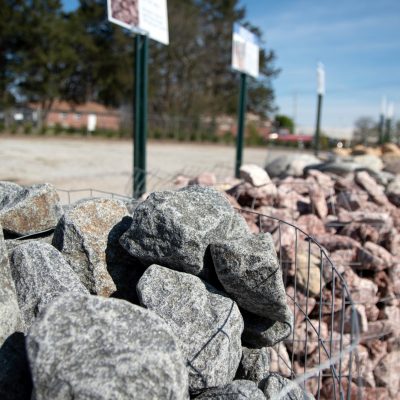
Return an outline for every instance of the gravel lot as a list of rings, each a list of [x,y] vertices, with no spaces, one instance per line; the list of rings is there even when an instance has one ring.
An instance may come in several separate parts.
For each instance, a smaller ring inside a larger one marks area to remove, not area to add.
[[[120,140],[89,138],[64,138],[12,137],[0,137],[0,180],[9,180],[22,184],[30,184],[48,182],[62,189],[76,189],[91,188],[123,194],[129,194],[131,190],[132,144],[130,140]],[[206,170],[215,172],[220,176],[232,176],[235,153],[235,146],[149,142],[148,147],[148,170],[151,175],[148,180],[148,190],[166,188],[176,174],[183,173],[193,175]],[[254,163],[263,166],[267,159],[272,159],[285,151],[279,150],[268,151],[264,148],[249,148],[244,150],[244,161]]]

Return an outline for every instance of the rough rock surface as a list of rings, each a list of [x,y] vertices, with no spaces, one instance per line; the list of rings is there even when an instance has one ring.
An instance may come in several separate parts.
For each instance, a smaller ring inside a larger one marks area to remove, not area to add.
[[[15,283],[19,306],[26,326],[28,329],[39,312],[44,308],[55,298],[63,293],[76,293],[89,294],[77,276],[63,257],[61,253],[49,244],[37,242],[30,242],[16,247],[11,256],[10,264],[12,276]]]
[[[268,352],[266,348],[257,349],[253,349],[245,347],[242,347],[242,357],[236,375],[236,379],[241,379],[253,381],[257,384],[262,380],[268,376],[269,370],[269,357]]]
[[[257,386],[254,382],[246,380],[236,380],[224,386],[211,389],[207,390],[195,399],[202,400],[265,400],[263,393]]]
[[[10,203],[15,196],[24,189],[23,188],[23,187],[19,185],[12,182],[4,181],[0,181],[0,209],[2,209],[6,204]]]
[[[365,189],[374,201],[379,205],[387,205],[388,201],[383,189],[382,186],[378,185],[374,179],[365,171],[361,171],[356,173],[355,179],[358,184]]]
[[[54,233],[53,245],[60,251],[87,289],[92,293],[108,297],[117,290],[117,282],[129,282],[131,274],[135,272],[135,266],[132,260],[119,245],[119,237],[128,228],[131,221],[126,207],[120,200],[104,199],[91,199],[78,202],[67,211],[61,219]],[[119,260],[118,255],[122,256]]]
[[[279,177],[292,175],[293,176],[302,176],[303,174],[304,168],[308,167],[312,165],[317,165],[321,163],[319,159],[311,155],[307,154],[293,154],[281,156],[275,159],[266,166],[266,170],[271,177]]]
[[[242,313],[244,321],[244,329],[242,337],[243,343],[248,346],[254,348],[261,348],[267,346],[273,346],[289,336],[292,331],[293,321],[284,322],[276,321],[266,318],[260,317],[254,314],[242,310]]]
[[[387,387],[391,396],[395,396],[399,394],[400,390],[400,381],[399,377],[400,361],[400,351],[394,351],[389,353],[382,359],[374,370],[374,374],[377,382],[382,385]]]
[[[227,293],[233,297],[240,307],[259,316],[286,323],[290,323],[292,316],[287,305],[282,272],[271,235],[267,234],[249,235],[240,238],[211,245],[211,253],[218,278]]]
[[[155,312],[167,322],[178,339],[182,352],[186,359],[189,374],[190,388],[192,392],[206,388],[228,384],[234,377],[241,358],[241,336],[243,329],[243,319],[236,304],[229,298],[195,276],[172,270],[156,265],[151,265],[144,273],[137,286],[137,290],[141,304],[147,308]]]
[[[64,400],[80,399],[107,400],[112,398],[125,399],[188,399],[188,379],[184,361],[169,327],[160,317],[149,311],[121,300],[104,298],[87,295],[63,295],[55,299],[35,321],[31,328],[27,338],[27,351],[33,377],[35,400],[45,399]]]
[[[271,180],[268,174],[265,170],[258,166],[253,164],[247,164],[240,167],[240,177],[245,181],[256,187],[265,185],[271,183]]]
[[[249,231],[243,218],[239,218],[225,197],[214,189],[198,186],[191,186],[177,191],[154,192],[136,208],[131,227],[121,238],[121,244],[131,254],[147,264],[160,264],[176,270],[190,273],[203,277],[207,276],[208,268],[212,267],[211,260],[207,260],[206,251],[209,245],[214,242],[232,237],[242,231],[244,235]]]
[[[54,187],[48,184],[36,185],[23,189],[14,195],[6,196],[0,204],[0,221],[4,230],[12,234],[21,235],[27,235],[54,228],[62,214],[62,209],[59,201],[59,197]]]
[[[18,303],[14,282],[11,274],[8,257],[3,234],[2,226],[0,224],[0,347],[8,336],[17,331],[24,331],[24,326]]]
[[[395,205],[399,207],[400,207],[400,176],[399,176],[394,180],[387,186],[386,193],[390,201]]]
[[[0,346],[0,398],[3,400],[27,400],[31,399],[32,385],[30,370],[27,357],[25,345],[25,339],[23,333],[19,332],[16,332],[9,336],[2,346]]]
[[[285,400],[309,400],[313,399],[313,396],[307,393],[297,384],[275,373],[271,373],[260,385],[267,400],[271,400],[275,399],[279,395],[281,395],[280,399]],[[287,392],[283,396],[283,391]]]

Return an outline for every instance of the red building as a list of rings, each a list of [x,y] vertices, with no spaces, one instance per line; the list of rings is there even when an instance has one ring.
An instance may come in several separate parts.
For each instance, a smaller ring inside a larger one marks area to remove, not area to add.
[[[119,111],[115,109],[108,108],[101,104],[93,102],[89,102],[79,105],[62,101],[55,101],[47,115],[44,122],[48,126],[54,126],[58,124],[64,128],[73,128],[88,129],[88,122],[89,116],[96,121],[96,129],[118,130],[120,127],[120,121],[121,117]],[[29,107],[34,111],[38,111],[39,108],[37,104],[34,104]]]

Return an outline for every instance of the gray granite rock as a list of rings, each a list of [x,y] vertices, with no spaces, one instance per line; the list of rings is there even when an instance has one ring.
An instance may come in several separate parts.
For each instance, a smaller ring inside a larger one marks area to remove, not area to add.
[[[308,154],[291,154],[289,155],[284,155],[276,158],[266,166],[266,170],[271,177],[299,176],[302,176],[305,168],[316,165],[318,165],[322,162],[320,160],[312,155]]]
[[[54,187],[48,184],[35,185],[23,189],[14,195],[10,195],[1,203],[0,212],[0,222],[3,226],[4,230],[12,234],[19,235],[28,235],[54,228],[62,214],[62,208],[59,202],[59,197]]]
[[[11,254],[15,248],[23,244],[36,242],[39,243],[43,243],[52,244],[53,238],[53,233],[50,233],[44,236],[40,236],[39,238],[15,239],[11,239],[5,240],[5,242],[9,258],[11,257]]]
[[[160,315],[168,324],[178,339],[182,352],[186,358],[191,392],[195,392],[206,388],[228,384],[235,376],[241,357],[241,336],[243,329],[243,319],[235,302],[196,276],[172,270],[156,265],[152,265],[146,271],[138,283],[137,290],[142,305]]]
[[[312,395],[306,392],[296,383],[275,373],[271,373],[268,377],[261,382],[259,386],[262,390],[267,400],[273,400],[278,398],[281,400],[313,400],[314,398]]]
[[[239,218],[224,195],[211,188],[199,186],[190,186],[176,191],[154,192],[135,209],[131,227],[121,238],[120,242],[129,253],[148,265],[155,263],[180,271],[189,273],[206,278],[211,266],[208,259],[205,260],[206,250],[211,243],[224,239],[229,239],[233,235],[237,236],[240,227],[231,233],[233,218],[237,222]],[[241,224],[245,234],[248,230],[243,220]]]
[[[261,400],[265,400],[263,393],[257,386],[254,382],[246,380],[236,380],[224,386],[215,388],[209,389],[202,393],[200,396],[196,397],[196,400]]]
[[[89,293],[59,251],[49,244],[34,241],[29,243],[23,244],[15,248],[11,255],[10,262],[11,273],[15,284],[19,305],[26,327],[29,328],[39,312],[44,308],[55,298],[63,293],[76,293],[89,294]]]
[[[360,165],[351,160],[344,160],[338,159],[340,160],[330,161],[322,164],[318,166],[313,166],[313,168],[326,173],[330,173],[342,176],[346,176],[352,173],[361,168]]]
[[[4,240],[2,228],[0,224],[0,347],[8,336],[17,331],[24,331],[24,325],[18,303],[14,282],[11,274],[7,251]]]
[[[119,243],[119,238],[130,225],[131,220],[126,207],[121,201],[109,199],[87,199],[76,203],[66,212],[58,224],[54,233],[53,245],[60,251],[85,286],[92,293],[108,297],[117,291],[117,283],[128,284],[131,280],[131,275],[136,273],[134,261],[122,248]],[[130,290],[134,293],[134,285]]]
[[[30,400],[32,391],[32,381],[26,352],[24,335],[20,332],[16,332],[9,336],[2,346],[0,346],[0,398],[3,400]]]
[[[225,290],[238,304],[242,308],[259,316],[282,322],[288,322],[293,318],[287,305],[286,296],[281,269],[272,237],[269,233],[262,233],[257,235],[249,235],[236,239],[212,244],[210,248],[215,268],[218,278]]]
[[[0,181],[0,209],[1,209],[7,204],[11,202],[12,202],[12,200],[19,192],[23,191],[23,187],[19,185],[12,182],[6,181]]]
[[[27,348],[34,386],[35,400],[49,399],[56,400],[89,399],[97,400],[122,399],[188,399],[188,380],[186,367],[171,330],[165,322],[154,313],[122,300],[75,294],[58,296],[33,323],[27,338]]]
[[[257,384],[268,376],[269,372],[269,356],[266,348],[257,349],[253,349],[245,347],[242,347],[242,357],[236,375],[236,379],[241,379],[253,381]]]
[[[273,346],[286,338],[291,334],[293,327],[293,320],[291,319],[285,322],[271,320],[271,319],[260,317],[254,314],[242,310],[242,314],[244,321],[244,328],[242,338],[243,343],[247,346],[253,348],[261,348],[267,346]]]

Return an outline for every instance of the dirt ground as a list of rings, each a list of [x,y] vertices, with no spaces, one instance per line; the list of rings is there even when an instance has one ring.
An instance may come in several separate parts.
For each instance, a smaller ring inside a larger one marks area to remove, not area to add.
[[[60,189],[81,189],[92,188],[127,195],[131,194],[132,150],[132,142],[128,140],[85,138],[0,137],[0,180],[9,180],[21,184],[30,184],[48,182]],[[220,176],[232,176],[235,154],[235,147],[211,144],[170,143],[150,142],[148,146],[147,163],[149,175],[148,180],[148,190],[162,189],[168,187],[175,176],[183,172],[192,176],[203,171],[211,171]],[[247,148],[244,152],[244,163],[254,163],[264,167],[267,160],[274,158],[283,151],[269,151],[265,148]]]

